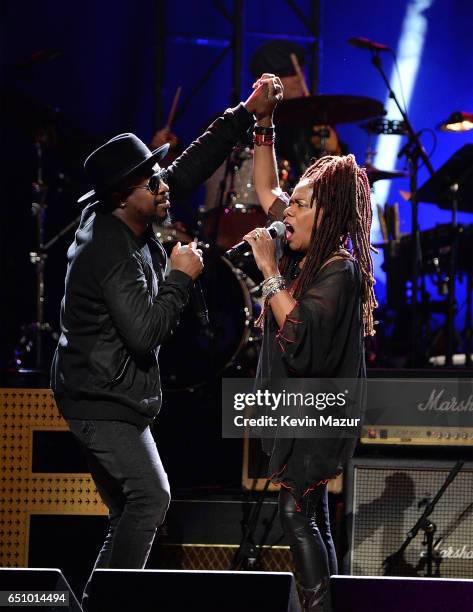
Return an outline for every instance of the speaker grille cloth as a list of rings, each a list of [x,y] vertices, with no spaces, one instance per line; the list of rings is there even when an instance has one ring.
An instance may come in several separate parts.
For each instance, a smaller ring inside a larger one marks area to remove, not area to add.
[[[449,473],[449,468],[411,468],[403,469],[354,466],[354,480],[353,521],[351,538],[350,571],[351,575],[391,575],[420,576],[425,575],[426,566],[422,567],[421,552],[427,549],[422,544],[424,533],[420,531],[404,553],[404,558],[397,562],[385,573],[382,566],[384,559],[399,549],[409,530],[413,527],[425,508],[425,504],[433,498]],[[473,578],[473,470],[464,468],[445,492],[429,518],[438,527],[433,539],[443,538],[438,548],[441,556],[440,576],[448,578]],[[435,562],[433,568],[434,576],[436,568]]]

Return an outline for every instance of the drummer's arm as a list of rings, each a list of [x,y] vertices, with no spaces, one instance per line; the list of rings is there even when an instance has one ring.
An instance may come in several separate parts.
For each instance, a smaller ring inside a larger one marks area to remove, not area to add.
[[[267,214],[275,199],[281,195],[281,190],[279,186],[279,181],[274,144],[270,145],[259,145],[255,143],[253,167],[255,188],[260,204]],[[264,127],[272,127],[272,115],[258,120],[256,125]]]

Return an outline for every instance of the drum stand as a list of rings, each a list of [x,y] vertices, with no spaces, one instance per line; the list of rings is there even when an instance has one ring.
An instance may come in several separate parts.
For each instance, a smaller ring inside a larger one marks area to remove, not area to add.
[[[411,337],[412,341],[411,350],[411,367],[416,367],[418,363],[419,352],[418,339],[419,306],[418,293],[419,273],[422,257],[420,243],[420,234],[418,220],[417,175],[420,159],[424,163],[432,176],[434,174],[434,170],[417,134],[413,129],[406,111],[402,107],[395,93],[383,68],[380,56],[378,51],[372,51],[372,63],[378,71],[387,87],[390,97],[398,108],[404,122],[409,138],[408,142],[400,152],[399,156],[405,155],[409,166],[411,200],[412,210],[412,226],[411,230],[414,244],[412,266],[412,296]]]
[[[465,349],[465,366],[470,368],[473,364],[472,356],[473,352],[473,323],[472,319],[473,299],[473,272],[470,268],[467,273],[467,301],[466,305],[467,309],[465,319],[464,341]]]
[[[45,265],[49,248],[78,223],[80,216],[70,223],[45,245],[44,240],[44,234],[47,204],[46,203],[47,187],[43,180],[43,148],[39,138],[34,144],[37,157],[37,177],[32,186],[35,199],[32,204],[32,213],[36,220],[37,250],[30,253],[30,261],[36,268],[36,321],[22,326],[23,334],[14,350],[14,362],[17,372],[21,374],[44,374],[49,365],[45,363],[45,343],[54,344],[58,342],[58,334],[44,318],[45,285],[44,278]],[[30,362],[34,354],[34,360]]]
[[[231,570],[256,571],[261,570],[261,558],[264,550],[264,546],[271,531],[278,512],[278,505],[276,504],[270,520],[265,521],[265,529],[260,541],[256,544],[256,530],[258,525],[263,504],[267,494],[270,483],[268,478],[255,505],[249,504],[249,508],[242,521],[242,539],[232,561]],[[275,542],[270,546],[275,546],[279,542]],[[256,479],[254,479],[254,485],[256,485]]]

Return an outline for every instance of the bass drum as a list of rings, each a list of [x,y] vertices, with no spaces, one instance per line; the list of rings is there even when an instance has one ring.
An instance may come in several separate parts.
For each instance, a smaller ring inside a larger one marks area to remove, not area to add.
[[[166,390],[176,390],[195,389],[215,380],[233,362],[249,340],[254,313],[253,303],[250,295],[251,281],[246,276],[213,250],[199,243],[199,248],[203,249],[204,270],[199,279],[201,283],[209,312],[210,326],[208,330],[200,326],[192,306],[192,301],[187,305],[181,316],[180,324],[172,337],[161,346],[159,359],[162,387]],[[167,241],[164,245],[169,255],[175,243]]]

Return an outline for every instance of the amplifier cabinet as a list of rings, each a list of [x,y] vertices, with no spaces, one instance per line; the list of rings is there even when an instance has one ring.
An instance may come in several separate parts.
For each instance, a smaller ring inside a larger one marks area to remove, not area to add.
[[[350,462],[346,475],[346,519],[348,550],[344,560],[345,573],[363,576],[426,576],[424,532],[420,530],[401,558],[384,569],[383,562],[400,548],[408,533],[414,526],[430,501],[434,498],[455,462],[402,459],[356,458]],[[434,536],[435,549],[434,576],[445,578],[473,578],[473,463],[466,463],[440,499],[429,518],[436,528]]]

